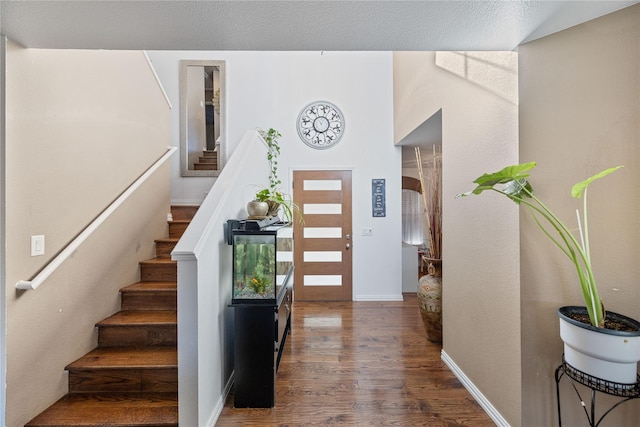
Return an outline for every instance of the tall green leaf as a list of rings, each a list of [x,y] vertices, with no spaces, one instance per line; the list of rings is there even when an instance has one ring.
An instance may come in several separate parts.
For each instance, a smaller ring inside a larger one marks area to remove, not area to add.
[[[623,167],[622,165],[618,166],[607,169],[592,176],[583,181],[576,184],[572,187],[571,193],[574,198],[581,198],[582,192],[586,190],[587,186],[594,181],[605,176],[610,174],[619,169]]]

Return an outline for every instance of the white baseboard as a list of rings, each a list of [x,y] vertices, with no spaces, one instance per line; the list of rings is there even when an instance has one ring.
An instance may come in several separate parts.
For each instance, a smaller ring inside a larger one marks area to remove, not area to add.
[[[229,380],[226,384],[222,395],[216,404],[215,408],[206,424],[207,427],[214,427],[223,409],[234,382],[234,376],[235,370],[230,376]]]
[[[403,297],[401,293],[396,295],[359,295],[354,297],[352,301],[403,301]]]
[[[467,390],[488,415],[495,423],[498,427],[510,427],[510,425],[485,396],[480,391],[449,356],[443,349],[441,352],[441,358]]]
[[[202,204],[203,200],[201,199],[172,199],[169,203],[173,206],[199,206]]]

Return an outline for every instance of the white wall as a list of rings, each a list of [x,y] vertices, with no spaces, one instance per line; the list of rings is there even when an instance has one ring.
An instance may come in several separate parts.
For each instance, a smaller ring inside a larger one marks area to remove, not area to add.
[[[140,279],[138,261],[154,257],[154,239],[167,236],[166,215],[169,209],[169,164],[165,164],[100,226],[36,291],[16,291],[16,281],[31,278],[142,173],[166,152],[169,136],[169,109],[143,53],[139,51],[65,50],[26,49],[9,42],[6,52],[6,161],[6,233],[3,237],[6,248],[6,291],[7,399],[6,426],[23,425],[64,394],[69,386],[64,367],[96,346],[97,340],[95,323],[118,310],[120,305],[119,289]],[[30,257],[30,235],[45,235],[45,255]]]
[[[6,284],[5,243],[4,237],[6,233],[5,212],[6,207],[5,202],[5,114],[0,114],[0,289],[5,289]],[[6,111],[5,94],[5,68],[6,48],[7,40],[5,36],[0,36],[0,110]],[[0,384],[6,384],[6,334],[3,332],[0,335]],[[6,299],[5,292],[0,292],[0,331],[6,330]],[[0,425],[5,425],[6,388],[0,385]]]
[[[581,207],[582,201],[571,199],[570,190],[572,185],[606,168],[622,164],[624,168],[589,187],[589,219],[592,261],[600,295],[607,309],[640,320],[640,115],[640,4],[544,38],[520,47],[520,136],[522,161],[535,161],[539,163],[532,173],[531,181],[538,195],[567,223],[575,225],[575,209]],[[522,330],[523,426],[557,425],[554,371],[561,361],[562,345],[559,334],[556,310],[562,305],[584,305],[573,266],[539,231],[529,216],[524,214],[521,227],[522,250]],[[586,425],[582,408],[568,383],[562,383],[563,425]],[[633,401],[624,404],[607,416],[602,426],[637,426],[640,419],[640,402]],[[598,395],[598,414],[618,400]]]
[[[394,90],[395,140],[399,141],[442,108],[443,198],[443,353],[461,370],[456,374],[466,376],[498,414],[498,419],[516,426],[520,419],[520,313],[518,216],[517,206],[489,197],[455,199],[455,194],[473,189],[472,180],[484,173],[517,162],[518,145],[517,54],[512,52],[396,52],[394,56]]]
[[[403,278],[402,292],[413,293],[417,292],[419,269],[419,265],[420,263],[418,255],[418,248],[415,246],[403,243],[402,248]]]
[[[401,149],[393,146],[392,99],[392,53],[384,52],[188,52],[153,51],[148,53],[173,105],[171,134],[173,145],[179,145],[179,63],[180,59],[226,61],[226,82],[227,152],[231,154],[245,130],[274,127],[283,134],[279,165],[283,188],[289,189],[293,169],[351,169],[353,173],[353,288],[354,300],[401,299]],[[316,100],[327,100],[337,105],[345,115],[345,133],[339,144],[329,150],[315,150],[306,146],[298,138],[295,125],[298,114],[305,105]],[[213,183],[213,178],[181,178],[175,158],[172,180],[172,202],[177,203],[200,202]],[[371,214],[371,182],[372,178],[386,178],[387,217],[374,219]],[[363,227],[373,227],[373,237],[363,237],[360,232]],[[251,189],[245,190],[247,202],[252,196]]]

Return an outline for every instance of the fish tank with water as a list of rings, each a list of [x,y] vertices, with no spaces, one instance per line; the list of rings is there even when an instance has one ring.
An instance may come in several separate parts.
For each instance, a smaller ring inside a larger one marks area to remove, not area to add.
[[[233,287],[232,304],[276,304],[282,291],[293,281],[293,231],[290,224],[275,224],[254,231],[232,230],[233,260]]]

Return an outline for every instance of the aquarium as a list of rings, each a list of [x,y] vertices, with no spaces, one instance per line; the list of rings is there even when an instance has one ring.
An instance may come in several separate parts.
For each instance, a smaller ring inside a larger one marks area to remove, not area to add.
[[[232,303],[266,303],[275,304],[281,291],[292,278],[293,266],[293,233],[291,225],[279,224],[274,224],[255,231],[237,230],[232,230],[233,260],[233,288]]]

